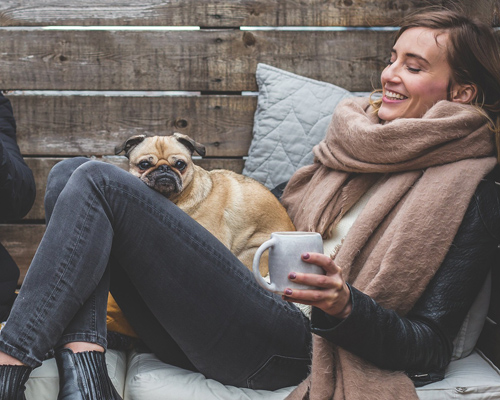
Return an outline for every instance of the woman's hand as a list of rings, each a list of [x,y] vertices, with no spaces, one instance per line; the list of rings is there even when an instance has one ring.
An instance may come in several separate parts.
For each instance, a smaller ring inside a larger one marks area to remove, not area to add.
[[[302,284],[318,287],[319,289],[300,290],[287,288],[283,297],[284,300],[314,306],[321,309],[328,314],[340,318],[345,318],[351,313],[351,300],[350,291],[342,276],[342,271],[333,261],[330,257],[319,253],[306,253],[302,255],[303,261],[320,266],[325,270],[326,275],[308,274],[292,272],[288,276],[291,281]]]

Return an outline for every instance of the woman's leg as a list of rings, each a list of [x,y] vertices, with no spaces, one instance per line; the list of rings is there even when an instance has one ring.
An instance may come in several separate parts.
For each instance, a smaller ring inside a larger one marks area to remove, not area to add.
[[[189,369],[197,369],[207,376],[228,384],[270,389],[296,384],[306,376],[309,363],[309,322],[297,308],[257,285],[253,276],[219,241],[176,207],[155,193],[154,202],[149,197],[137,211],[130,207],[130,217],[118,220],[136,228],[131,235],[125,227],[116,230],[111,262],[111,292],[134,329],[145,343],[163,361]],[[159,254],[144,260],[141,254]],[[156,215],[151,215],[150,208],[157,208]],[[130,250],[139,256],[134,259]]]
[[[111,229],[102,229],[103,226],[109,227],[109,222],[101,219],[92,189],[73,187],[70,191],[76,194],[68,201],[62,203],[58,201],[38,250],[34,258],[6,325],[0,334],[0,350],[18,359],[32,368],[40,365],[47,351],[59,344],[65,330],[84,305],[100,306],[92,298],[105,273],[113,235]],[[65,342],[78,341],[88,341],[106,347],[105,328],[99,332],[97,322],[89,326],[86,331],[65,337]],[[98,241],[94,240],[94,230],[100,233]],[[60,216],[56,221],[52,220],[55,213]],[[101,308],[105,309],[105,303]]]
[[[84,398],[89,398],[103,400],[121,400],[108,376],[103,346],[87,340],[93,337],[104,337],[106,333],[106,308],[109,289],[109,267],[104,274],[95,290],[78,311],[65,330],[55,353],[55,357],[59,374],[59,391],[58,400],[80,400]],[[46,221],[48,224],[58,198],[75,169],[90,159],[83,158],[73,158],[59,163],[51,170],[48,179],[44,202],[45,208]]]
[[[30,365],[36,366],[41,356],[54,344],[54,339],[61,336],[69,322],[100,282],[111,255],[134,286],[159,324],[176,342],[196,368],[208,376],[235,385],[257,387],[268,384],[260,380],[261,376],[279,378],[279,373],[286,375],[299,364],[303,375],[309,354],[310,337],[307,321],[295,307],[259,287],[248,270],[214,237],[170,202],[131,175],[113,166],[98,162],[88,162],[76,170],[59,197],[46,232],[23,286],[24,292],[14,308],[6,326],[0,335],[0,349]],[[134,325],[133,314],[124,309]]]
[[[109,378],[104,356],[104,347],[89,341],[96,337],[104,337],[106,330],[105,322],[106,314],[106,302],[109,285],[109,270],[104,275],[96,289],[85,302],[67,327],[63,337],[67,340],[66,345],[67,349],[57,349],[55,354],[59,373],[59,391],[58,400],[73,400],[85,398],[104,400],[121,400]],[[24,399],[25,384],[28,378],[32,368],[22,365],[18,365],[20,361],[4,353],[0,353],[0,396],[3,400],[19,400]],[[73,159],[61,163],[52,170],[48,181],[45,202],[47,222],[48,222],[55,203],[60,192],[64,187],[72,172],[80,165],[89,159]],[[76,342],[84,334],[83,342]],[[61,339],[62,344],[66,343]]]
[[[169,364],[193,371],[199,371],[191,362],[184,352],[156,318],[146,304],[131,281],[116,262],[112,260],[110,262],[113,279],[111,281],[110,288],[112,295],[118,297],[122,311],[126,310],[127,319],[129,323],[132,321],[134,327],[134,331],[138,334],[142,342],[149,350],[153,349],[156,356],[163,361]]]
[[[215,286],[211,295],[195,304],[185,307],[181,306],[175,316],[170,316],[165,312],[166,318],[159,321],[149,307],[143,295],[138,292],[133,281],[122,271],[119,282],[114,281],[121,268],[114,263],[112,269],[111,292],[137,334],[161,361],[190,370],[200,371],[207,377],[217,380],[225,384],[256,389],[272,390],[298,384],[307,376],[310,364],[309,353],[310,341],[308,323],[303,315],[292,306],[279,304],[281,299],[277,297],[272,305],[267,299],[261,300],[250,292],[245,296],[245,285],[240,286],[241,294],[247,299],[231,299],[222,294],[219,300],[212,302],[219,288]]]
[[[93,338],[102,338],[106,336],[106,312],[107,300],[109,289],[109,271],[106,271],[97,288],[85,302],[75,315],[66,328],[61,339],[58,344],[71,349],[75,352],[88,351],[104,351],[103,343],[99,340],[99,344],[87,341]],[[49,223],[53,211],[58,198],[74,171],[81,165],[91,160],[89,158],[77,157],[62,161],[54,166],[48,176],[44,202],[46,223]]]

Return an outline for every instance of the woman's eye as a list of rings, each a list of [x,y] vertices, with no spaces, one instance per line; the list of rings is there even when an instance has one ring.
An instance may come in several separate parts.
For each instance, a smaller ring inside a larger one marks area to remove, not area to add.
[[[152,165],[147,161],[141,161],[138,165],[141,170],[145,170],[149,168]]]
[[[422,70],[419,68],[407,67],[408,71],[412,73],[418,73]]]
[[[186,167],[186,163],[183,161],[182,160],[178,160],[174,165],[175,168],[180,171],[184,170]]]

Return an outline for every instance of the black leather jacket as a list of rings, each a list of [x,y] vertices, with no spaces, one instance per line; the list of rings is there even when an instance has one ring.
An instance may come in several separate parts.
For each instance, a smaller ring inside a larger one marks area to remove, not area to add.
[[[25,163],[18,147],[16,137],[16,125],[11,104],[0,92],[0,222],[21,218],[28,213],[35,199],[35,182],[32,172]],[[19,270],[15,262],[5,248],[0,243],[0,322],[7,318],[14,298],[19,274]]]
[[[35,199],[35,182],[32,172],[25,163],[18,147],[16,137],[16,125],[10,101],[0,93],[0,221],[22,218],[31,208]]]
[[[382,307],[368,296],[351,286],[351,292],[353,308],[351,314],[343,321],[330,316],[315,308],[312,314],[312,331],[336,344],[382,368],[406,371],[418,387],[444,378],[444,369],[450,361],[453,349],[453,341],[466,315],[483,284],[489,270],[494,266],[500,240],[500,186],[496,185],[494,179],[500,182],[497,169],[480,183],[471,201],[459,230],[443,263],[417,303],[405,317],[401,317],[393,311]]]

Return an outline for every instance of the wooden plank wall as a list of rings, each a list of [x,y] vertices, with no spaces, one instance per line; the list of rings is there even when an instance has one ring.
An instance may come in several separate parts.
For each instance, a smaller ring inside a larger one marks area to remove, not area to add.
[[[76,0],[2,0],[0,7],[0,26],[37,26],[58,25],[113,26],[193,26],[225,28],[237,28],[242,26],[375,26],[394,25],[395,21],[411,12],[424,7],[435,5],[453,7],[458,5],[467,13],[481,17],[496,24],[499,17],[498,0],[342,0],[338,1],[318,0],[299,1],[267,0],[242,0],[238,1],[222,0],[167,0],[88,0],[83,3]]]
[[[20,148],[35,174],[38,187],[36,205],[22,221],[8,221],[0,226],[0,241],[10,250],[23,272],[22,280],[44,230],[43,194],[48,171],[58,160],[78,155],[93,156],[124,166],[124,158],[112,158],[114,146],[135,133],[169,134],[175,131],[186,133],[207,146],[207,157],[199,162],[208,168],[223,167],[241,171],[252,136],[253,115],[256,107],[256,93],[243,93],[256,91],[255,72],[257,63],[262,62],[312,78],[327,81],[354,91],[369,91],[378,86],[379,75],[386,63],[394,30],[366,30],[365,27],[393,27],[402,16],[430,5],[457,5],[497,26],[499,22],[499,0],[458,1],[388,0],[312,0],[306,1],[260,0],[211,0],[128,0],[91,0],[84,2],[73,0],[1,0],[0,5],[0,90],[5,90],[13,105],[18,125],[18,137]],[[195,28],[177,30],[186,26]]]

